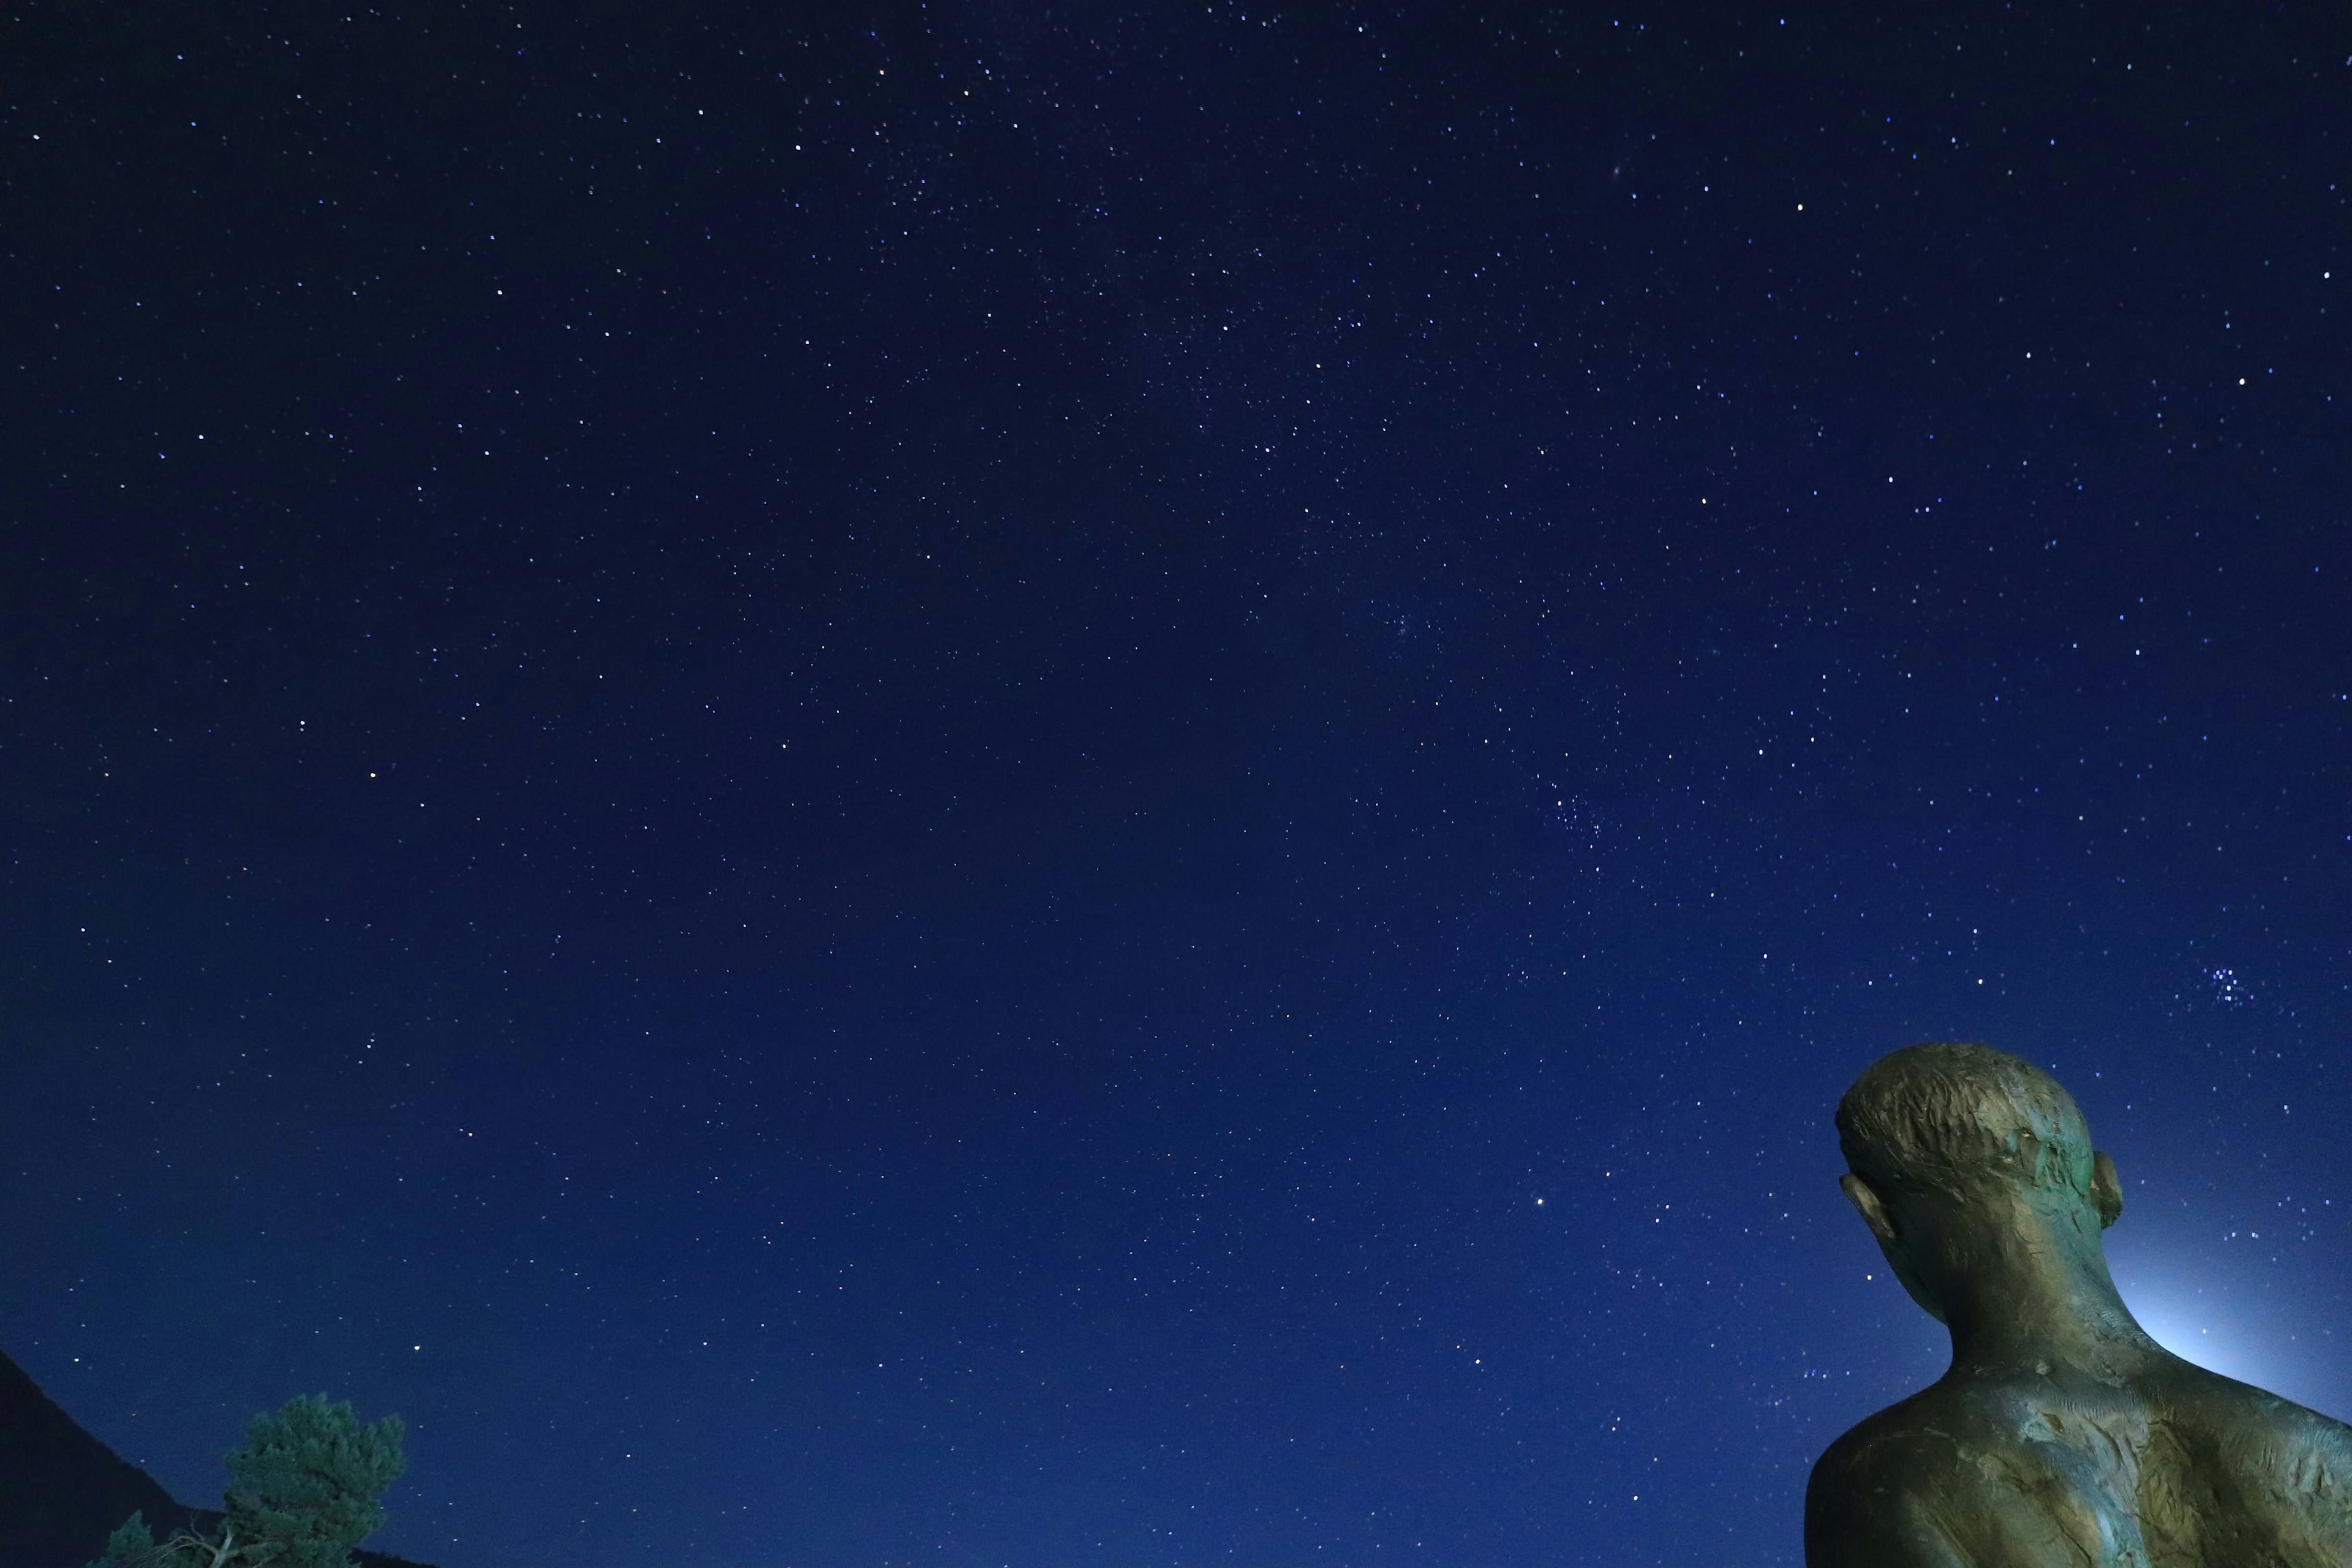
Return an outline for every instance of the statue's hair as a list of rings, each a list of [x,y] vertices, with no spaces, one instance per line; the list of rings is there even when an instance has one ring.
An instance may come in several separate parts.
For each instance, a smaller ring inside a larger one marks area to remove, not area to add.
[[[1892,1052],[1867,1068],[1841,1100],[1835,1119],[1848,1166],[1867,1180],[1963,1192],[1991,1180],[2030,1188],[2090,1192],[2095,1155],[2086,1123],[2072,1097],[2053,1077],[2024,1060],[1980,1044],[1937,1042],[1916,1045]]]

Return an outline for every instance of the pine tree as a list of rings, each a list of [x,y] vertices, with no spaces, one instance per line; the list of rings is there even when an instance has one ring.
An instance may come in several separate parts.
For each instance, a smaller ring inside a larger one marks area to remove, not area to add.
[[[382,1524],[384,1512],[377,1499],[404,1470],[402,1421],[395,1415],[362,1427],[348,1403],[331,1404],[323,1394],[296,1396],[273,1415],[257,1416],[249,1430],[245,1447],[225,1457],[234,1479],[226,1494],[225,1529],[248,1541],[276,1548],[267,1561],[275,1568],[345,1568],[352,1547]]]
[[[383,1521],[380,1494],[404,1471],[402,1422],[394,1415],[362,1427],[347,1403],[331,1403],[322,1394],[297,1396],[276,1412],[255,1417],[244,1446],[225,1457],[233,1477],[217,1531],[181,1531],[159,1544],[141,1515],[135,1514],[110,1537],[104,1554],[89,1568],[349,1568],[352,1549]]]
[[[155,1560],[156,1544],[152,1531],[143,1519],[143,1510],[135,1512],[110,1536],[104,1552],[89,1568],[122,1568]]]

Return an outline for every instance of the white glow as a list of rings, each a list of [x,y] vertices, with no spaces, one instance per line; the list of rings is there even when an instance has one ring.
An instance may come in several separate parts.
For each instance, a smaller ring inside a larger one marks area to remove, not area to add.
[[[2330,1310],[2343,1289],[2333,1269],[2315,1270],[2319,1259],[2254,1230],[2194,1221],[2152,1205],[2136,1226],[2130,1215],[2105,1237],[2109,1268],[2124,1300],[2145,1330],[2163,1347],[2200,1366],[2341,1418],[2352,1406],[2352,1335],[2342,1332],[2339,1312]]]
[[[2197,1268],[2152,1250],[2134,1249],[2122,1258],[2111,1256],[2112,1271],[2124,1300],[2144,1329],[2163,1347],[2201,1367],[2323,1410],[2341,1401],[2345,1370],[2336,1358],[2341,1348],[2279,1295],[2274,1282],[2246,1268],[2248,1260],[2207,1258]]]
[[[2274,1388],[2284,1371],[2247,1330],[2242,1308],[2233,1313],[2224,1296],[2193,1287],[2184,1288],[2168,1281],[2160,1283],[2144,1276],[2133,1281],[2117,1280],[2126,1303],[2145,1331],[2166,1349],[2198,1365],[2237,1381]]]

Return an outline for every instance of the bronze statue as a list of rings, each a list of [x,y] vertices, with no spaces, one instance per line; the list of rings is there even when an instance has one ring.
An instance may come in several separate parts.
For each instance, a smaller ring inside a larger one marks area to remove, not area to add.
[[[2121,1301],[2104,1258],[2100,1232],[2122,1212],[2115,1163],[2092,1147],[2082,1112],[2055,1079],[2008,1054],[1972,1044],[1923,1044],[1892,1053],[1866,1070],[1842,1100],[1835,1120],[1850,1172],[1841,1183],[1911,1298],[1951,1330],[1953,1363],[1940,1381],[1846,1432],[1813,1468],[1803,1527],[1808,1568],[2352,1568],[2352,1427],[2179,1359],[2150,1340]]]

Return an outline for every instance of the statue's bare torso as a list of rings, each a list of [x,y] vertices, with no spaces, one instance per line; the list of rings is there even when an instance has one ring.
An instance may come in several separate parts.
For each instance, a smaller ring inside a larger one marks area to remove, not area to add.
[[[1807,1500],[1807,1553],[1816,1568],[2352,1568],[2352,1427],[2158,1352],[2117,1382],[2063,1368],[2003,1373],[1958,1369],[1932,1387],[1864,1421],[1835,1443],[1815,1467]]]

